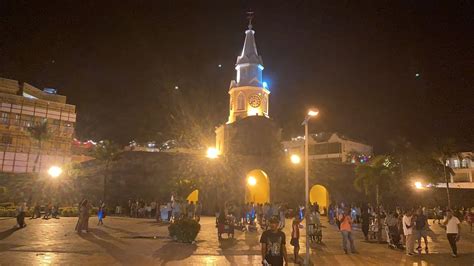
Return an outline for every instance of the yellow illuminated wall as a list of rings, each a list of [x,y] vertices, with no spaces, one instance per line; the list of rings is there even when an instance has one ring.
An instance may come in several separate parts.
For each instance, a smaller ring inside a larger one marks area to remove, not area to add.
[[[329,205],[329,194],[327,190],[324,186],[320,185],[315,185],[311,188],[310,193],[310,202],[312,203],[317,202],[320,207],[321,211],[325,206],[327,210],[327,208]]]
[[[263,203],[270,202],[270,182],[266,173],[260,169],[256,169],[249,172],[246,176],[246,189],[245,200],[246,202]],[[253,180],[253,182],[249,182],[249,180]]]

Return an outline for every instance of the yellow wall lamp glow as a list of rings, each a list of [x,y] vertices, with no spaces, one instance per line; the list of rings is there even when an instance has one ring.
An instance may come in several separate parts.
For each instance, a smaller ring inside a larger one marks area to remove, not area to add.
[[[255,177],[251,176],[249,176],[247,180],[248,185],[251,186],[255,186],[257,183],[257,181]]]

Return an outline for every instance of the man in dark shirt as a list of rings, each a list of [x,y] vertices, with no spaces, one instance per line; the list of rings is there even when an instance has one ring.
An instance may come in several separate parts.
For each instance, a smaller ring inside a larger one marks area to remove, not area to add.
[[[422,246],[421,239],[422,237],[425,243],[425,252],[427,253],[429,252],[428,247],[428,238],[427,240],[428,223],[427,218],[423,213],[422,207],[417,210],[415,221],[415,224],[414,233],[418,243],[417,251],[421,254]]]
[[[285,235],[284,233],[278,230],[279,221],[278,217],[272,217],[269,222],[270,224],[270,229],[265,231],[260,238],[262,259],[262,264],[266,265],[279,266],[288,265],[288,261],[287,257]],[[286,262],[283,265],[283,259]]]

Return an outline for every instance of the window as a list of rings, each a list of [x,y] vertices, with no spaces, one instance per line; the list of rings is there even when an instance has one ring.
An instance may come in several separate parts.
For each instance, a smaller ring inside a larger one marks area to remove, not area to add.
[[[3,144],[7,144],[8,145],[12,144],[12,137],[9,135],[2,135],[1,139],[1,143]]]
[[[244,110],[245,108],[245,98],[243,94],[244,93],[240,93],[238,96],[237,101],[237,110]]]
[[[14,125],[15,125],[19,126],[20,124],[20,115],[19,114],[15,114],[14,121]]]
[[[460,161],[458,159],[454,159],[456,160],[453,160],[454,164],[454,168],[459,168],[460,166]]]
[[[23,126],[28,128],[33,126],[33,117],[32,117],[28,115],[22,115],[21,117]]]
[[[0,120],[2,124],[9,124],[9,114],[4,112],[2,112],[1,115],[1,120]]]
[[[468,168],[468,160],[467,159],[463,159],[461,162],[461,167],[464,168]]]

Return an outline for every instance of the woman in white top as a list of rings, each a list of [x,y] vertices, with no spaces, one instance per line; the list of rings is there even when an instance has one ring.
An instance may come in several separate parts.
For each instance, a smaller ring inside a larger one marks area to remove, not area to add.
[[[460,222],[458,218],[454,216],[453,215],[452,210],[447,209],[446,214],[446,218],[443,222],[443,225],[447,226],[446,227],[446,229],[447,237],[453,252],[451,257],[457,257],[457,247],[456,243],[460,238]]]

